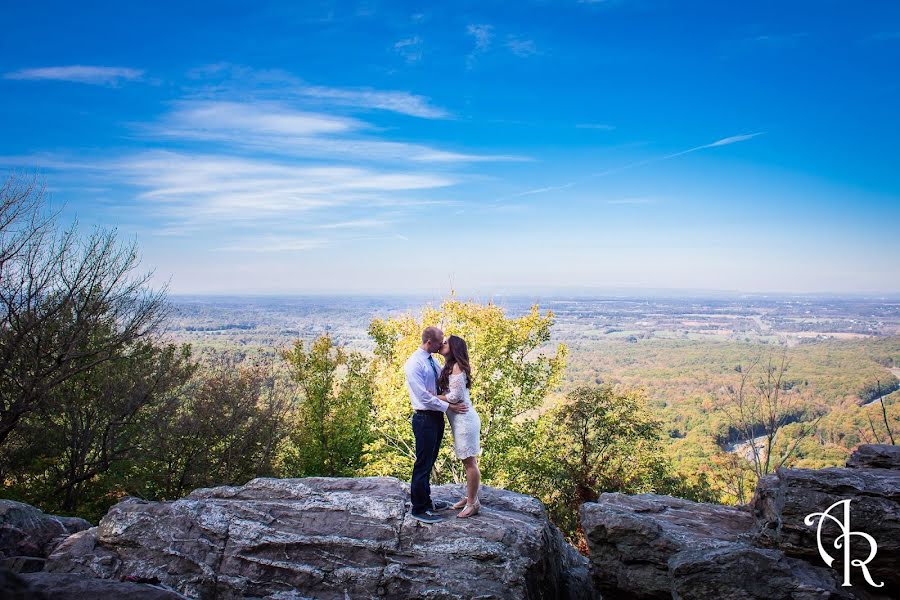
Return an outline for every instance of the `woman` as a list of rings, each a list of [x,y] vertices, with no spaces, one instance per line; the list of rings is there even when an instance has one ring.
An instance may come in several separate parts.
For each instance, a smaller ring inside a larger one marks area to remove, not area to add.
[[[453,405],[464,401],[470,410],[462,413],[447,410],[447,415],[453,434],[454,446],[457,457],[461,459],[465,468],[467,483],[467,496],[453,505],[453,509],[463,509],[456,517],[465,518],[478,514],[480,507],[478,492],[480,484],[480,473],[477,462],[477,457],[480,453],[480,418],[471,403],[469,392],[472,380],[466,341],[452,334],[442,345],[440,352],[445,357],[445,364],[438,379],[438,389],[447,392],[436,397]]]

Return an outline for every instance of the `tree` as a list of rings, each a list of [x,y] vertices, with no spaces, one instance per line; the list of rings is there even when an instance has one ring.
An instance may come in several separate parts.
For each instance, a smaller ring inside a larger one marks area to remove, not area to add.
[[[527,442],[529,413],[542,406],[553,388],[560,383],[565,363],[566,347],[558,344],[554,356],[539,351],[550,339],[550,329],[553,322],[552,311],[542,315],[537,304],[523,316],[513,318],[505,316],[503,309],[491,303],[485,305],[449,298],[437,309],[427,306],[418,320],[411,314],[372,322],[368,332],[375,342],[373,441],[366,446],[364,473],[409,478],[415,457],[413,436],[410,423],[411,408],[403,370],[404,363],[421,343],[421,333],[426,325],[439,325],[446,335],[455,334],[465,339],[468,344],[473,375],[471,394],[473,403],[481,418],[483,455],[480,463],[483,481],[495,485],[503,481],[507,453]],[[461,481],[464,477],[450,444],[444,443],[433,476],[433,481]]]
[[[534,424],[535,432],[533,442],[513,453],[508,485],[511,489],[539,497],[548,508],[552,520],[569,536],[577,539],[577,510],[582,503],[596,501],[602,492],[642,493],[646,492],[669,493],[697,497],[703,490],[689,489],[674,475],[661,447],[662,423],[649,412],[644,394],[637,390],[618,390],[609,384],[576,388],[567,395],[565,401],[539,417]]]
[[[361,466],[362,450],[369,437],[369,420],[372,404],[372,391],[371,374],[367,360],[360,353],[349,352],[334,343],[330,336],[326,335],[315,340],[307,351],[302,340],[296,341],[293,348],[282,352],[292,378],[301,392],[294,426],[289,437],[291,442],[282,458],[284,473],[291,476],[353,476]]]
[[[11,438],[15,452],[11,454],[12,468],[7,480],[20,490],[19,495],[32,502],[39,501],[46,510],[94,512],[82,504],[87,495],[89,504],[107,492],[104,475],[125,461],[143,458],[142,443],[148,415],[166,403],[193,373],[189,347],[157,346],[145,341],[131,346],[114,358],[73,376],[53,389],[46,404],[23,418]],[[99,325],[96,337],[103,338],[103,328],[111,324]]]
[[[202,367],[170,405],[157,412],[148,427],[142,443],[146,450],[144,459],[135,463],[125,477],[129,491],[147,498],[173,500],[198,487],[243,484],[253,477],[274,475],[274,462],[281,443],[287,433],[291,406],[289,391],[269,367],[239,364],[226,359]]]
[[[785,348],[778,359],[768,356],[763,372],[759,373],[761,359],[754,359],[748,367],[741,367],[737,384],[726,386],[718,408],[724,412],[729,429],[737,432],[747,449],[744,464],[749,463],[749,468],[756,481],[785,464],[794,454],[801,440],[815,431],[823,412],[812,404],[799,388],[786,382],[785,375],[790,363]],[[748,485],[744,473],[735,473],[736,483],[733,487],[738,494],[738,501],[743,503],[748,499],[742,494],[753,487]],[[791,435],[786,435],[786,425],[798,422]],[[814,418],[811,422],[802,422],[801,418],[809,411]]]
[[[77,223],[61,233],[56,223],[56,214],[47,214],[44,190],[34,181],[10,176],[0,188],[0,448],[26,415],[47,405],[53,391],[68,380],[120,355],[125,348],[158,332],[168,312],[164,289],[155,292],[146,287],[152,273],[134,277],[139,261],[135,244],[120,245],[116,232],[98,229],[85,238],[77,236]],[[97,328],[100,322],[114,323],[112,328]]]

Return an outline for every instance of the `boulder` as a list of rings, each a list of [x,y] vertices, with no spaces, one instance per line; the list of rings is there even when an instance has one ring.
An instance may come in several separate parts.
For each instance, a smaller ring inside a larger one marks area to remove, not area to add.
[[[757,600],[817,600],[849,598],[839,585],[833,572],[787,556],[779,550],[758,548],[751,545],[752,515],[745,509],[702,503],[651,494],[630,496],[614,493],[601,494],[597,503],[585,503],[580,510],[581,523],[590,549],[591,569],[596,587],[606,599]]]
[[[829,468],[813,470],[780,468],[774,475],[766,476],[760,481],[751,505],[755,519],[754,542],[759,546],[779,549],[790,556],[805,559],[816,565],[823,565],[817,540],[817,521],[810,525],[805,524],[805,517],[813,513],[822,513],[839,501],[849,500],[850,529],[872,535],[877,544],[877,556],[867,565],[875,582],[884,582],[888,589],[900,589],[900,471],[877,468]],[[821,546],[839,561],[834,566],[837,573],[843,573],[842,551],[835,548],[834,543],[841,530],[827,519],[822,528]],[[850,546],[852,559],[865,559],[869,553],[869,544],[859,536],[853,536]],[[859,568],[853,567],[852,584],[866,585]],[[829,514],[843,520],[843,507],[838,506]]]
[[[156,586],[129,582],[106,580],[72,574],[62,574],[41,572],[21,576],[35,598],[43,598],[65,600],[183,600],[184,596],[173,591]]]
[[[787,557],[781,551],[757,548],[744,543],[737,543],[718,547],[684,551],[673,557],[669,564],[672,581],[672,599],[685,600],[817,600],[852,598],[840,588],[833,572],[827,569],[813,566],[801,560]]]
[[[686,550],[713,549],[733,545],[754,523],[749,512],[731,507],[693,502],[668,496],[645,494],[632,496],[615,493],[603,493],[596,503],[585,503],[580,510],[580,520],[590,551],[591,569],[596,587],[608,598],[671,598],[672,583],[669,562],[673,557]]]
[[[0,557],[37,557],[42,558],[48,556],[59,543],[73,533],[89,528],[90,523],[82,519],[71,517],[59,517],[45,514],[37,508],[27,504],[10,500],[0,499]]]
[[[46,570],[115,579],[127,576],[158,580],[191,598],[301,598],[334,599],[379,597],[452,599],[475,598],[594,598],[587,563],[563,538],[536,499],[499,489],[483,488],[481,515],[459,520],[449,511],[447,521],[426,527],[410,517],[408,510],[408,486],[391,477],[356,478],[256,479],[243,486],[229,486],[199,490],[175,502],[124,501],[113,507],[96,528],[72,536],[50,556]],[[433,486],[434,498],[455,501],[462,491],[461,486]]]
[[[900,446],[881,444],[865,444],[858,447],[851,455],[847,461],[846,466],[850,468],[875,468],[900,470]]]

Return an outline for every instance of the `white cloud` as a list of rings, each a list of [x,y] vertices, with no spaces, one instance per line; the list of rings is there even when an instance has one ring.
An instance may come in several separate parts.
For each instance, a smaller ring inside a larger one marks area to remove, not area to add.
[[[475,51],[480,52],[486,52],[490,47],[493,36],[493,26],[485,24],[470,24],[467,28],[467,33],[475,38]]]
[[[49,80],[73,82],[96,85],[117,86],[121,81],[138,80],[143,76],[145,71],[131,68],[98,66],[73,65],[69,66],[48,67],[27,69],[6,73],[3,78],[17,80]]]
[[[133,124],[145,148],[160,145],[164,148],[130,152],[114,157],[83,154],[0,157],[0,164],[34,166],[58,172],[53,179],[83,189],[97,182],[111,188],[120,223],[133,222],[137,229],[153,235],[196,236],[214,232],[230,241],[219,249],[253,252],[292,252],[348,242],[369,231],[394,239],[396,224],[438,205],[455,205],[443,191],[468,177],[456,171],[460,165],[477,161],[524,160],[520,157],[475,155],[390,138],[391,133],[345,111],[335,110],[335,106],[369,109],[378,106],[389,110],[437,118],[440,114],[423,98],[404,93],[289,85],[281,101],[244,95],[230,87],[216,94],[212,88],[177,102],[152,123]],[[303,101],[310,98],[321,101],[321,109]]]
[[[165,118],[163,132],[169,135],[191,137],[202,136],[204,132],[208,132],[214,137],[221,133],[242,134],[252,131],[262,135],[293,136],[307,136],[345,132],[364,127],[364,123],[353,119],[287,109],[275,103],[246,103],[223,101],[201,101],[197,102],[182,102]]]
[[[194,96],[221,98],[223,94],[231,94],[246,99],[276,99],[283,102],[287,99],[322,105],[326,110],[332,110],[337,106],[370,110],[381,110],[426,119],[446,119],[452,116],[446,109],[433,105],[427,97],[404,91],[388,90],[378,90],[364,87],[358,88],[337,88],[310,84],[291,74],[281,70],[258,70],[226,63],[219,63],[196,68],[188,74],[191,79],[206,82],[205,86],[193,90]]]
[[[615,126],[607,124],[593,123],[584,123],[580,124],[576,124],[576,128],[581,129],[588,129],[609,131],[614,130]]]
[[[473,50],[466,56],[466,64],[467,68],[472,69],[476,63],[478,55],[482,54],[488,51],[491,46],[493,35],[493,26],[486,24],[471,24],[467,26],[467,34],[474,38],[475,45]]]
[[[351,159],[369,162],[402,161],[438,163],[523,160],[523,157],[507,156],[475,155],[432,148],[424,145],[390,141],[362,136],[367,132],[374,132],[375,128],[364,122],[351,118],[297,110],[272,102],[225,102],[201,100],[181,102],[158,123],[145,127],[148,135],[183,140],[223,142],[230,146],[277,153],[295,157]]]
[[[399,40],[394,45],[394,49],[399,54],[410,64],[418,62],[422,60],[423,56],[422,39],[417,35],[412,37]]]
[[[332,223],[323,224],[316,226],[320,229],[351,229],[374,228],[383,227],[392,223],[393,221],[382,219],[358,219],[354,220]]]
[[[278,236],[267,235],[245,239],[238,242],[217,248],[215,250],[248,253],[257,253],[288,252],[305,251],[323,247],[329,245],[329,240],[303,238],[295,236]]]
[[[533,40],[526,39],[516,36],[508,36],[505,45],[514,55],[524,58],[534,55],[538,53],[537,49]]]
[[[314,166],[228,156],[187,154],[182,152],[154,151],[111,162],[108,168],[139,188],[145,189],[139,197],[173,205],[189,205],[191,209],[206,213],[253,218],[262,213],[290,213],[317,208],[371,201],[373,195],[445,187],[454,183],[454,179],[446,175],[344,166]]]
[[[335,103],[364,108],[379,109],[422,118],[433,119],[442,119],[449,118],[450,114],[445,110],[431,105],[427,98],[406,92],[373,90],[369,89],[341,89],[319,86],[305,86],[296,90],[297,95],[328,100]]]

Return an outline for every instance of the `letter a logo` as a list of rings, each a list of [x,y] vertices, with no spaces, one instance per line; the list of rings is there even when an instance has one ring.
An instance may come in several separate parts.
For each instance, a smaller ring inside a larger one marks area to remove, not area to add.
[[[867,582],[874,587],[883,587],[883,582],[877,584],[873,581],[866,565],[875,557],[877,550],[877,544],[873,537],[865,532],[850,531],[850,498],[835,503],[823,512],[810,514],[805,517],[804,522],[808,526],[813,524],[819,518],[816,532],[818,549],[823,560],[830,568],[836,559],[827,553],[822,543],[822,527],[827,517],[840,528],[841,533],[833,542],[834,549],[843,550],[843,558],[844,580],[841,586],[851,586],[850,579],[850,566],[860,567]],[[850,541],[852,536],[860,536],[869,543],[870,553],[864,561],[850,558]],[[830,514],[832,510],[841,505],[844,509],[842,521]]]

